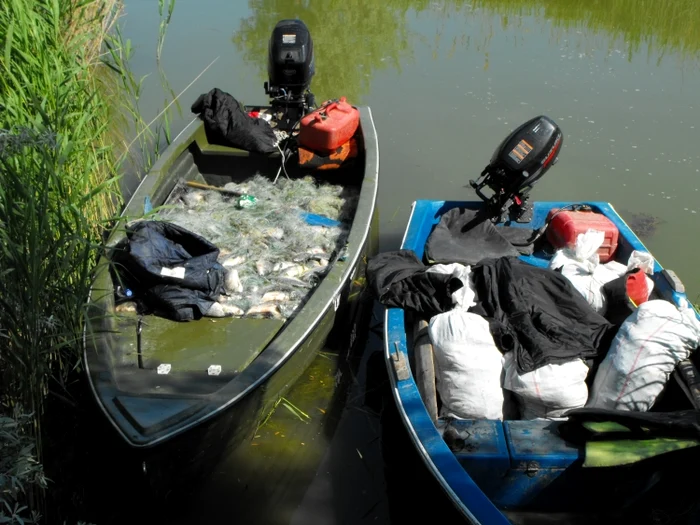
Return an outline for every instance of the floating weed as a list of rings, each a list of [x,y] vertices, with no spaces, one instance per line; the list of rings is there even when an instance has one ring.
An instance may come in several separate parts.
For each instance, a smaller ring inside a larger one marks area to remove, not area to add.
[[[282,402],[284,406],[298,418],[302,421],[307,421],[311,419],[310,416],[297,407],[288,400],[286,398],[282,398]]]

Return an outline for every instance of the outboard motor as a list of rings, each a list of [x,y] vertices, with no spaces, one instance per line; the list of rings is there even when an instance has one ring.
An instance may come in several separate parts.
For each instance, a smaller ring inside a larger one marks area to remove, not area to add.
[[[499,146],[477,180],[470,180],[470,184],[480,198],[486,202],[486,213],[493,222],[504,222],[508,220],[514,220],[518,222],[529,222],[532,218],[532,206],[527,202],[531,188],[557,161],[563,141],[562,131],[554,121],[545,116],[538,116],[521,125],[508,136]],[[494,192],[491,196],[487,196],[481,191],[485,186]]]
[[[265,93],[271,96],[271,105],[282,112],[285,120],[293,126],[315,105],[314,95],[309,91],[310,84],[315,71],[315,67],[313,43],[309,30],[303,21],[294,19],[280,20],[274,28],[269,42],[268,65],[268,75],[269,81],[264,83]]]

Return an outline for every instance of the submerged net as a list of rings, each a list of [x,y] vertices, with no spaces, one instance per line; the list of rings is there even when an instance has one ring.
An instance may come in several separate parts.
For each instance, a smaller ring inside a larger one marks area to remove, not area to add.
[[[246,199],[230,193],[190,188],[184,185],[176,189],[168,203],[157,215],[157,219],[169,221],[200,235],[216,245],[220,251],[218,260],[226,269],[226,294],[221,297],[211,314],[215,316],[225,315],[288,318],[302,305],[326,273],[334,260],[342,257],[359,196],[359,189],[317,182],[314,178],[280,179],[275,183],[259,174],[243,183],[227,183],[222,189],[240,194],[255,196],[255,205],[246,208]],[[330,220],[340,224],[329,226],[317,225],[320,219],[325,224]]]

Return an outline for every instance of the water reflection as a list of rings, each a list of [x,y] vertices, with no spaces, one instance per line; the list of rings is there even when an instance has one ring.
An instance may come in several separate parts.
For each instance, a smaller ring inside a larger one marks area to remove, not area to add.
[[[450,41],[447,56],[451,56],[457,46],[472,47],[477,51],[488,53],[488,45],[495,32],[509,30],[532,31],[522,20],[526,17],[532,17],[550,24],[551,35],[557,43],[573,34],[580,36],[574,47],[583,52],[590,51],[592,37],[598,36],[603,39],[608,50],[622,47],[628,60],[641,53],[659,65],[667,55],[674,55],[672,59],[697,63],[700,50],[700,2],[693,0],[656,0],[652,2],[641,2],[637,0],[560,0],[553,2],[542,0],[448,0],[430,2],[425,8],[441,21],[459,19],[470,22],[479,17],[482,21],[481,35],[464,34]],[[441,26],[437,27],[435,44],[440,43]],[[424,8],[411,3],[419,13]],[[523,39],[515,37],[514,44],[522,43]],[[492,21],[485,17],[496,17]]]
[[[361,0],[326,0],[322,3],[313,3],[309,0],[251,0],[248,5],[254,14],[241,20],[240,26],[233,36],[233,41],[237,49],[249,63],[254,64],[257,69],[261,83],[267,79],[266,61],[268,41],[272,30],[279,19],[296,18],[303,20],[309,28],[313,39],[317,73],[312,84],[312,89],[318,101],[343,95],[353,102],[361,101],[363,96],[368,92],[372,75],[390,67],[400,72],[401,67],[412,60],[411,37],[407,22],[409,10],[423,11],[430,3],[426,0],[413,1],[393,0],[377,2],[368,2]]]
[[[622,47],[628,60],[640,53],[660,64],[666,55],[673,54],[672,58],[697,62],[700,49],[700,2],[693,0],[656,0],[652,3],[635,0],[562,0],[555,2],[540,0],[392,0],[381,2],[330,0],[324,2],[321,8],[307,0],[250,0],[248,5],[253,14],[242,19],[231,40],[248,63],[255,64],[261,84],[267,78],[265,60],[270,32],[278,20],[285,18],[298,18],[305,21],[314,39],[318,74],[314,80],[314,87],[320,100],[343,92],[352,100],[359,101],[369,90],[372,74],[391,67],[398,71],[413,59],[415,42],[431,47],[433,60],[439,58],[438,50],[447,45],[447,58],[452,58],[458,46],[485,54],[484,70],[489,66],[489,44],[495,33],[510,30],[532,31],[523,21],[526,16],[549,22],[552,37],[557,43],[574,33],[580,37],[571,47],[585,53],[590,52],[592,36],[601,36],[609,52]],[[433,40],[410,30],[408,18],[428,13],[436,27]],[[465,21],[469,30],[476,29],[475,18],[480,20],[477,34],[466,31],[444,43],[445,22]],[[518,45],[522,38],[515,37],[513,44]]]

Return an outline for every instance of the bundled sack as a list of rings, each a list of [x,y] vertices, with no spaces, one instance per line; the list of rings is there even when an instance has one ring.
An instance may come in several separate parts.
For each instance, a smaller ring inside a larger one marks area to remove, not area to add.
[[[242,149],[247,151],[268,154],[278,151],[277,144],[278,140],[270,124],[265,119],[250,117],[235,97],[215,87],[207,93],[199,96],[190,108],[192,112],[199,115],[204,124],[205,133],[210,144]]]
[[[549,364],[538,368],[531,372],[519,375],[513,354],[510,352],[505,355],[504,364],[505,375],[503,388],[514,393],[520,404],[522,419],[555,418],[563,417],[570,410],[584,407],[588,398],[588,389],[586,383],[586,379],[589,369],[583,360],[577,359],[561,364]]]
[[[651,300],[642,304],[621,326],[597,372],[591,390],[591,395],[586,407],[620,410],[649,411],[663,389],[676,364],[687,357],[700,343],[700,327],[694,309],[686,303],[678,307],[666,300]]]
[[[442,402],[441,416],[465,419],[503,419],[504,406],[504,394],[500,384],[503,366],[503,356],[494,343],[487,321],[479,315],[457,309],[434,316],[429,323],[429,336],[434,348],[436,367],[437,389]]]
[[[605,264],[600,264],[598,250],[604,241],[605,232],[589,229],[586,233],[578,234],[575,248],[563,248],[558,250],[550,261],[549,268],[560,271],[586,299],[589,304],[601,315],[605,315],[607,308],[607,295],[603,289],[606,284],[619,278],[632,270],[639,268],[647,274],[653,273],[654,261],[651,255],[646,252],[633,251],[626,267],[619,262],[611,261]],[[653,281],[647,277],[649,294],[653,288]]]
[[[460,280],[464,285],[452,293],[451,298],[455,308],[467,310],[471,307],[476,305],[475,298],[476,295],[470,281],[470,266],[466,266],[459,263],[454,263],[450,264],[437,264],[429,267],[425,272],[445,275],[449,275]]]

